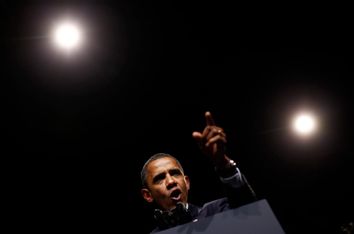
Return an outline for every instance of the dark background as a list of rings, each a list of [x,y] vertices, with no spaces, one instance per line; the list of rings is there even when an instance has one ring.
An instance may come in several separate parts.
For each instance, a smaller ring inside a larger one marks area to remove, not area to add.
[[[211,111],[217,124],[224,128],[228,136],[228,152],[245,174],[259,197],[267,199],[286,233],[341,233],[339,228],[353,220],[353,162],[352,147],[353,111],[352,102],[353,54],[352,17],[349,6],[339,5],[264,5],[221,2],[94,1],[1,1],[1,107],[0,124],[1,130],[2,188],[5,222],[14,230],[21,229],[51,232],[72,230],[79,231],[121,232],[127,228],[133,233],[146,233],[152,228],[151,211],[141,198],[139,174],[144,161],[155,152],[167,152],[179,158],[191,180],[190,201],[200,205],[207,201],[222,196],[221,187],[211,165],[201,154],[191,136],[193,131],[201,131],[205,124],[204,111]],[[53,49],[48,38],[51,23],[63,15],[75,16],[85,26],[86,41],[84,48],[68,58]],[[321,129],[315,138],[303,141],[293,136],[287,128],[290,116],[301,107],[307,107],[320,115]]]

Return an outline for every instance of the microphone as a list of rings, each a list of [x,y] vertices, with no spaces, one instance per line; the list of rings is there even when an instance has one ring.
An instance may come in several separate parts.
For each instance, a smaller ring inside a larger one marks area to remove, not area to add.
[[[165,229],[173,227],[182,224],[192,221],[192,217],[186,206],[186,205],[181,202],[178,202],[173,210],[163,211],[159,209],[155,209],[154,212],[154,218],[157,222],[157,226],[161,229]]]

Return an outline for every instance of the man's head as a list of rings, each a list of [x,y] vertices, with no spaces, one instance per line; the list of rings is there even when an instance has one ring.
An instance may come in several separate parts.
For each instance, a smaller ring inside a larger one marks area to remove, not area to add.
[[[150,203],[154,202],[160,208],[164,210],[170,210],[176,207],[177,202],[187,203],[188,193],[189,188],[190,184],[188,176],[185,176],[182,166],[176,158],[168,154],[162,153],[158,153],[149,158],[142,168],[141,175],[142,184],[143,188],[141,190],[142,195],[145,200]]]

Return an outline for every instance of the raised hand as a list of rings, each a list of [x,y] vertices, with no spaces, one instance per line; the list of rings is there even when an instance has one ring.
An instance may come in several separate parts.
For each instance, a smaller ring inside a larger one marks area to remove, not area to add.
[[[214,163],[218,164],[222,163],[225,159],[225,144],[227,143],[226,136],[223,129],[215,124],[214,120],[210,112],[208,110],[205,114],[206,125],[203,131],[201,132],[196,131],[192,133],[193,138],[196,140],[199,146],[203,153],[210,157],[214,162]]]

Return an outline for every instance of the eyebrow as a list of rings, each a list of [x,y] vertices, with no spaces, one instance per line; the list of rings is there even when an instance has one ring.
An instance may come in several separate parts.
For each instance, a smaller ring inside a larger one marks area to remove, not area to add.
[[[154,182],[152,183],[155,183],[161,179],[163,179],[164,178],[166,174],[165,172],[162,172],[154,176],[152,181]],[[172,175],[177,173],[178,174],[182,174],[182,171],[178,168],[173,168],[167,171],[171,174],[172,174]]]

